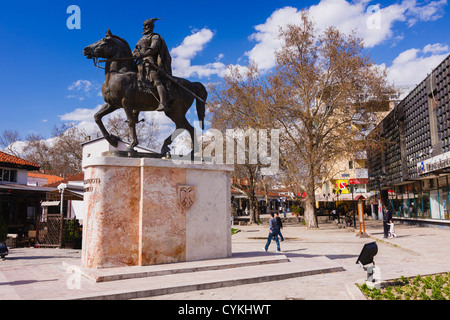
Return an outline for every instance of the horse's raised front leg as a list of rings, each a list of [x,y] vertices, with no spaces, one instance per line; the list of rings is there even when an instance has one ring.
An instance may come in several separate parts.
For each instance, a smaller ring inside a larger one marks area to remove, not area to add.
[[[106,115],[111,113],[116,110],[117,110],[117,108],[107,103],[105,103],[99,111],[94,115],[94,119],[101,131],[106,140],[114,147],[117,147],[118,145],[119,138],[113,135],[109,134],[102,121],[102,118]]]

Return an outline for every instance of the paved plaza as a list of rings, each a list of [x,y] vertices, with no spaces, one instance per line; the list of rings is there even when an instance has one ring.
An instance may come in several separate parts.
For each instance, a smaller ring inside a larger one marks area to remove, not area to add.
[[[153,277],[125,278],[121,280],[97,282],[80,275],[77,271],[80,264],[81,250],[20,248],[11,249],[7,259],[0,261],[0,300],[21,299],[105,299],[212,300],[360,300],[365,298],[354,284],[365,280],[366,272],[355,262],[365,243],[377,241],[378,253],[375,258],[376,265],[380,267],[382,280],[386,280],[406,276],[423,275],[450,271],[450,229],[424,227],[396,224],[396,238],[383,239],[382,221],[366,221],[367,238],[357,236],[354,229],[341,227],[324,219],[320,224],[320,230],[310,230],[296,223],[287,223],[282,231],[286,239],[281,245],[281,253],[276,253],[276,245],[272,242],[267,253],[263,251],[268,231],[268,225],[234,226],[241,231],[232,236],[233,258],[216,261],[202,261],[179,264],[176,274],[167,274],[168,264],[159,268]],[[132,267],[139,272],[154,272],[155,268]],[[199,285],[200,278],[208,285]],[[236,263],[234,267],[225,267],[231,263]],[[134,295],[132,290],[141,292]],[[161,291],[162,286],[169,288]],[[178,286],[179,290],[170,289]]]

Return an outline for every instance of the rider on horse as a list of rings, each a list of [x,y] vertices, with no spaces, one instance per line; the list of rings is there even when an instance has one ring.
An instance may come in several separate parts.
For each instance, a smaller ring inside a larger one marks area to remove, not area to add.
[[[143,37],[138,42],[133,52],[133,57],[139,60],[138,67],[138,85],[140,90],[145,90],[149,87],[148,82],[155,87],[160,98],[159,105],[156,111],[169,111],[167,101],[167,96],[168,96],[166,88],[170,83],[164,77],[165,85],[162,81],[161,77],[158,72],[161,68],[164,72],[164,73],[170,76],[172,75],[171,62],[171,56],[164,40],[158,33],[153,33],[154,25],[154,21],[161,20],[156,18],[145,20],[143,30]],[[157,70],[152,66],[156,65],[159,69]]]

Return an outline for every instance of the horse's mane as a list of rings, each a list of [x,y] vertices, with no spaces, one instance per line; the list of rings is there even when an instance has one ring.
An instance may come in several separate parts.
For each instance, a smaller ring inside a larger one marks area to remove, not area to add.
[[[132,53],[132,52],[130,47],[127,41],[120,37],[116,35],[110,35],[114,38],[115,38],[123,43],[128,52],[131,57]]]
[[[127,41],[120,37],[116,35],[110,34],[113,38],[119,41],[123,44],[124,52],[125,57],[130,57],[132,56],[132,52],[130,47]],[[127,62],[129,70],[130,71],[133,73],[135,73],[137,72],[137,68],[136,64],[133,60],[129,60],[131,61]]]

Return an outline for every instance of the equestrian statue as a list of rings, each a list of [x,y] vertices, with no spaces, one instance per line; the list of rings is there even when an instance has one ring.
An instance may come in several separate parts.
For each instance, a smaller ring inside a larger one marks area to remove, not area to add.
[[[186,114],[196,99],[196,108],[201,129],[204,129],[205,108],[207,96],[207,92],[203,84],[172,76],[171,57],[164,39],[158,34],[153,32],[155,21],[160,19],[152,18],[144,22],[143,35],[132,52],[126,41],[109,30],[104,38],[90,45],[83,49],[83,55],[89,59],[93,59],[96,66],[101,62],[105,62],[105,81],[102,86],[102,93],[105,103],[98,112],[94,115],[94,119],[106,139],[112,146],[117,147],[119,138],[109,133],[102,122],[103,117],[121,108],[125,110],[128,125],[131,131],[132,140],[128,150],[133,152],[138,143],[136,127],[140,111],[157,111],[162,112],[173,121],[176,127],[175,132],[165,139],[161,151],[161,155],[167,155],[170,151],[169,146],[183,128],[189,132],[194,147],[191,153],[191,159],[198,150],[195,131],[186,118]],[[107,60],[98,60],[100,57]]]

